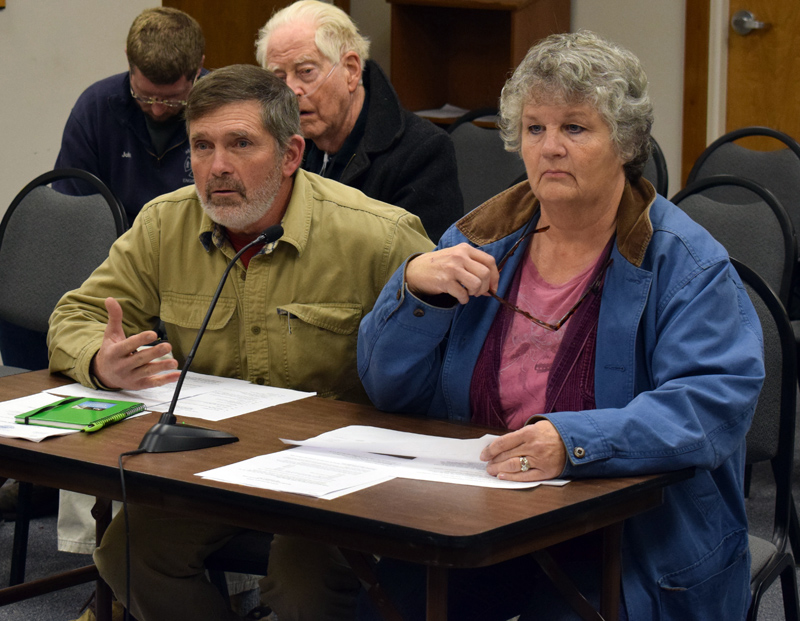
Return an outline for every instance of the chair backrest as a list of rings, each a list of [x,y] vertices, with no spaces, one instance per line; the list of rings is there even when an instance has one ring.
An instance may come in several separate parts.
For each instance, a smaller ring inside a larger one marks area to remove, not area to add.
[[[783,550],[786,543],[791,507],[791,481],[793,462],[796,408],[797,375],[796,344],[790,320],[782,303],[764,279],[748,266],[732,258],[733,264],[742,280],[761,322],[764,346],[765,379],[747,438],[746,463],[753,464],[770,461],[776,485],[776,504],[774,518],[773,541],[779,550]]]
[[[755,182],[730,175],[720,175],[697,180],[676,194],[671,200],[708,231],[727,249],[729,254],[754,269],[775,290],[783,304],[788,308],[797,252],[794,230],[786,211],[770,192]]]
[[[13,324],[39,332],[47,332],[49,317],[55,305],[64,293],[79,286],[107,256],[110,247],[128,226],[122,207],[105,185],[93,175],[76,169],[63,169],[49,172],[34,179],[16,196],[0,223],[0,318]],[[50,182],[67,177],[77,177],[93,184],[98,188],[98,194],[86,196],[70,196],[59,193],[47,186]]]
[[[651,152],[643,171],[643,177],[651,183],[659,194],[666,197],[668,195],[669,181],[668,171],[665,157],[657,141],[651,136],[650,140],[651,144]]]
[[[773,193],[790,216],[795,231],[800,230],[800,143],[785,133],[766,127],[746,127],[729,132],[709,145],[697,159],[688,176],[687,185],[699,179],[722,174],[729,174],[755,181]],[[774,140],[779,149],[770,151],[758,151],[742,146],[734,141],[754,136],[766,137]]]
[[[497,194],[525,178],[525,166],[518,154],[506,151],[498,129],[494,127],[481,127],[469,121],[461,120],[470,115],[478,114],[472,111],[455,122],[449,132],[455,148],[458,171],[459,184],[464,200],[465,214]],[[491,114],[491,109],[481,109],[481,116]]]

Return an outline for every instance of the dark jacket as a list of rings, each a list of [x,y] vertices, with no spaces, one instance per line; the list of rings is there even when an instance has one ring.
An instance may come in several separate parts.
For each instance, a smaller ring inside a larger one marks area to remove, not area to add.
[[[144,204],[156,197],[194,183],[191,167],[190,152],[187,136],[183,127],[176,130],[162,156],[156,156],[147,128],[144,114],[131,96],[128,72],[109,77],[93,84],[81,94],[71,112],[63,133],[61,149],[56,162],[56,168],[79,168],[94,174],[106,184],[123,205],[131,224]],[[95,192],[89,187],[71,180],[63,180],[53,184],[55,189],[65,194],[82,195]]]
[[[357,188],[372,198],[404,208],[420,218],[429,236],[436,241],[448,227],[463,215],[463,201],[459,187],[454,147],[448,134],[430,122],[404,109],[387,77],[376,63],[368,60],[362,78],[368,94],[368,109],[364,135],[347,165],[340,180],[344,184]]]

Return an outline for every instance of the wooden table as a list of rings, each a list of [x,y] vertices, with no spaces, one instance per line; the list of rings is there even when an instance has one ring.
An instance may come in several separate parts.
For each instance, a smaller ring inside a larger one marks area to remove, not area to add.
[[[605,539],[602,616],[617,619],[620,578],[620,539],[623,520],[661,504],[663,487],[691,476],[690,471],[626,478],[574,481],[563,487],[541,486],[528,491],[504,490],[397,479],[330,501],[200,479],[195,473],[255,456],[286,449],[278,438],[304,439],[347,425],[373,425],[404,431],[462,438],[480,437],[485,428],[383,413],[373,408],[317,398],[309,398],[215,423],[200,423],[236,434],[240,442],[191,452],[135,455],[124,460],[128,501],[192,515],[201,514],[245,528],[301,536],[359,552],[374,553],[429,566],[428,619],[445,619],[447,568],[487,566],[536,551],[601,528]],[[121,499],[118,454],[137,448],[142,436],[159,417],[154,413],[109,427],[96,434],[74,434],[34,443],[24,440],[0,438],[0,475],[117,500]],[[61,385],[66,381],[43,371],[0,378],[0,401]]]

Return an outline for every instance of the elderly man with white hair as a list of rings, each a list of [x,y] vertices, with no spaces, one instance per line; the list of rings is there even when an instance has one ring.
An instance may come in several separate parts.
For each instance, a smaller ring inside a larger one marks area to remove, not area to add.
[[[257,61],[286,82],[297,96],[301,115],[301,129],[307,144],[302,168],[359,189],[371,198],[402,207],[419,217],[431,239],[437,240],[447,227],[463,214],[463,201],[458,184],[454,146],[446,132],[403,108],[387,77],[374,61],[369,60],[369,40],[361,34],[349,16],[337,7],[317,0],[301,0],[275,13],[260,31],[257,46]]]

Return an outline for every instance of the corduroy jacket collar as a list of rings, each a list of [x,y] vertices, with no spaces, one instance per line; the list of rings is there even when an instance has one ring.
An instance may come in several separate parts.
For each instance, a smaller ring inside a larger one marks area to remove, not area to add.
[[[539,209],[539,202],[533,194],[528,182],[524,181],[490,199],[461,219],[456,226],[467,239],[478,246],[482,246],[503,238],[524,226],[536,215]],[[617,213],[617,245],[620,253],[634,266],[640,267],[653,232],[653,228],[649,217],[649,210],[656,196],[653,186],[642,177],[635,185],[626,183]]]

